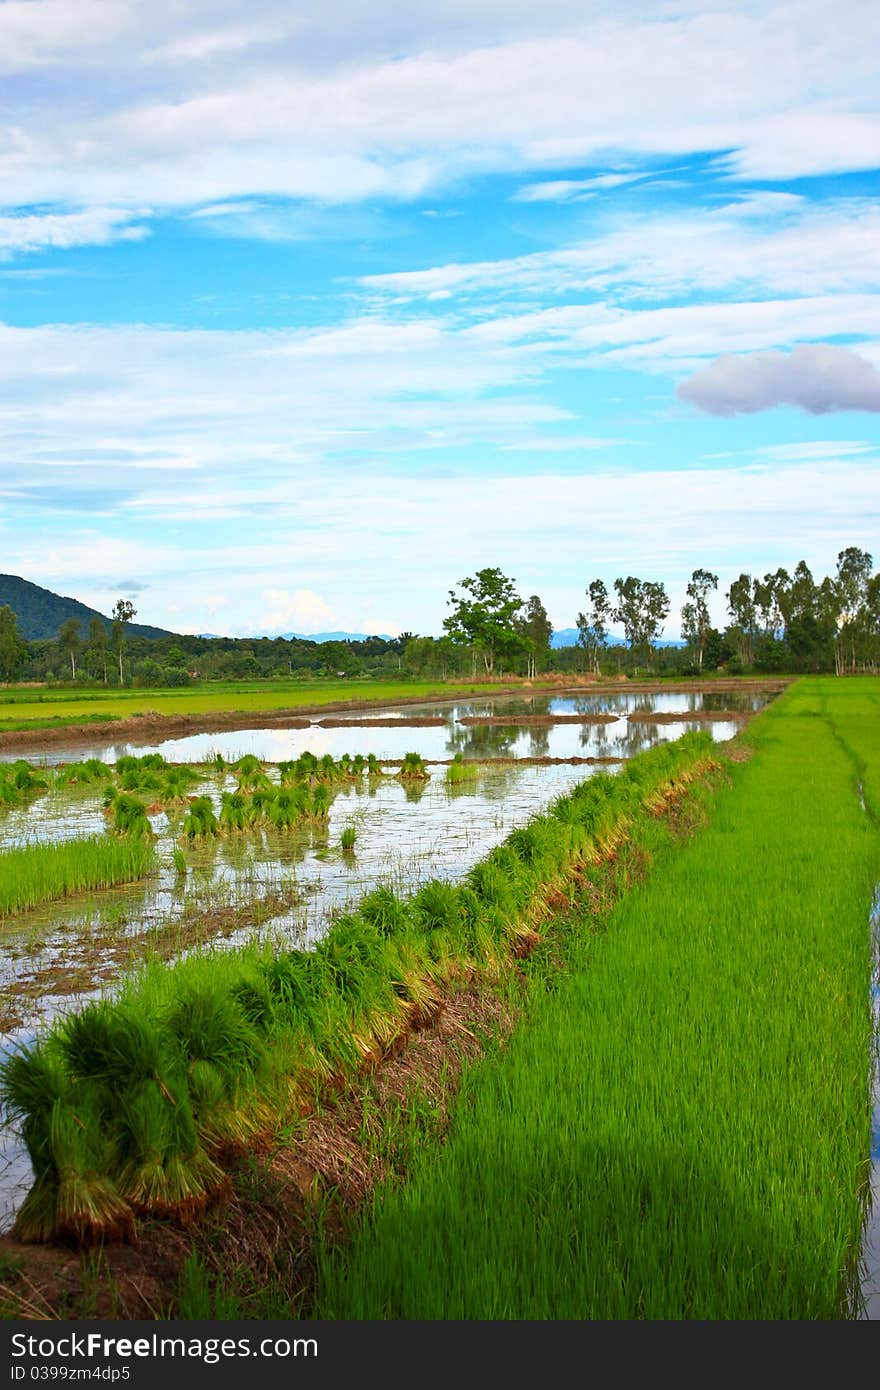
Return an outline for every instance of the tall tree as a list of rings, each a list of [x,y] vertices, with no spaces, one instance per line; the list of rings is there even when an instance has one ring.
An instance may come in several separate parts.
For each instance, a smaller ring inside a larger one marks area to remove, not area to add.
[[[647,661],[652,646],[662,631],[662,625],[670,611],[670,602],[663,583],[643,580],[629,575],[626,579],[615,579],[614,587],[618,600],[613,612],[613,618],[623,626],[625,635],[632,652],[643,655]]]
[[[62,652],[70,662],[71,670],[71,679],[76,681],[76,662],[82,646],[80,621],[75,618],[70,618],[62,626],[59,631],[59,645]]]
[[[697,667],[702,668],[706,644],[711,625],[708,607],[708,595],[717,588],[718,576],[702,568],[694,570],[686,589],[688,600],[681,610],[683,634],[693,647],[697,660]]]
[[[110,645],[118,660],[119,686],[123,686],[123,661],[125,641],[125,627],[136,615],[136,610],[130,600],[118,599],[113,609],[112,614]]]
[[[18,630],[15,613],[9,605],[5,605],[0,608],[0,677],[7,682],[14,679],[21,667],[27,648]]]
[[[96,678],[101,677],[105,686],[107,682],[107,665],[108,643],[106,627],[101,617],[96,614],[90,619],[86,652],[86,660],[90,673]]]
[[[589,602],[586,612],[580,612],[577,616],[578,642],[592,657],[592,668],[596,675],[600,675],[600,653],[607,645],[609,627],[613,617],[613,608],[604,582],[600,578],[590,582],[586,592]]]
[[[849,547],[839,553],[837,559],[837,572],[835,580],[840,610],[840,642],[842,647],[848,649],[850,670],[856,671],[856,644],[868,599],[868,587],[872,576],[873,560],[871,554],[856,547]]]
[[[744,666],[752,666],[754,661],[754,643],[757,632],[758,620],[758,609],[755,593],[756,583],[748,573],[743,573],[732,583],[726,595],[728,611],[733,621],[734,635],[738,644],[740,660]]]
[[[515,628],[527,644],[527,674],[529,679],[534,679],[538,668],[545,669],[549,663],[550,642],[553,634],[553,628],[541,599],[536,595],[532,595],[527,601],[523,613],[514,620]]]
[[[460,595],[450,589],[448,602],[453,611],[443,622],[443,627],[454,642],[470,645],[474,655],[481,654],[486,672],[492,675],[497,659],[511,658],[524,650],[524,640],[516,630],[515,620],[522,606],[522,600],[514,588],[515,581],[503,575],[499,568],[485,568],[459,582]]]

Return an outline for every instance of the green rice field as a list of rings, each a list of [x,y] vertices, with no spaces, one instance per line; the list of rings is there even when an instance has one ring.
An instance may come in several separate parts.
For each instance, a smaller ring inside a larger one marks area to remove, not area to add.
[[[860,1259],[869,1204],[873,1054],[871,909],[880,876],[880,686],[870,678],[813,678],[794,683],[728,744],[701,730],[655,744],[611,772],[532,768],[562,791],[533,818],[509,821],[452,877],[382,882],[339,905],[314,939],[245,931],[246,900],[215,924],[242,934],[210,945],[211,913],[193,920],[191,949],[134,953],[101,999],[88,982],[85,947],[52,936],[44,965],[10,965],[51,988],[66,949],[83,998],[15,1036],[0,1065],[0,1102],[28,1171],[10,1241],[117,1248],[143,1227],[195,1232],[174,1316],[252,1316],[234,1278],[207,1274],[202,1258],[264,1155],[295,1150],[308,1122],[425,1035],[455,999],[490,998],[510,1022],[476,1049],[444,1101],[442,1123],[418,1101],[390,1110],[371,1161],[387,1175],[359,1205],[337,1205],[332,1183],[315,1188],[307,1285],[274,1290],[275,1308],[328,1320],[835,1319],[860,1315]],[[269,766],[252,753],[202,764],[171,764],[157,753],[34,767],[22,760],[1,769],[0,802],[11,838],[0,856],[0,916],[8,933],[36,907],[141,880],[163,883],[169,907],[217,869],[308,843],[322,872],[344,878],[369,851],[370,803],[398,798],[418,817],[421,794],[458,806],[482,786],[487,767],[456,755],[439,776],[413,751],[383,771],[375,755],[304,754]],[[78,832],[56,841],[51,818],[75,812]],[[93,953],[113,947],[111,916],[96,929]],[[262,885],[279,906],[294,880]],[[406,1159],[386,1167],[382,1142]]]
[[[258,712],[350,702],[392,703],[402,699],[442,698],[466,693],[497,692],[498,687],[481,683],[444,685],[435,681],[344,680],[215,683],[184,689],[98,689],[91,687],[40,690],[7,688],[0,691],[0,731],[130,718],[143,715],[196,716],[235,712]]]
[[[871,679],[801,681],[756,720],[746,736],[755,757],[730,767],[731,786],[716,796],[709,826],[682,846],[658,827],[642,841],[653,867],[600,925],[583,905],[560,925],[568,967],[551,990],[534,983],[527,1019],[504,1048],[473,1068],[457,1101],[447,1142],[421,1147],[407,1183],[380,1190],[344,1245],[327,1248],[316,1307],[328,1319],[825,1319],[852,1316],[870,1147],[871,982],[870,905],[880,872],[878,687]]]

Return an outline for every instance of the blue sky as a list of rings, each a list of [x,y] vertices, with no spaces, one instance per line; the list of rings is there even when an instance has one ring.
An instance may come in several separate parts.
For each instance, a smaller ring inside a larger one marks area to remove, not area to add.
[[[495,564],[545,601],[556,627],[572,626],[589,580],[631,574],[666,582],[674,604],[665,635],[676,637],[685,581],[697,565],[719,573],[718,622],[731,578],[807,560],[818,576],[833,571],[838,550],[855,543],[877,555],[880,433],[880,12],[874,0],[651,4],[455,0],[407,5],[226,0],[0,0],[0,567],[108,611],[118,596],[133,597],[141,620],[181,631],[440,631],[449,588],[475,569]]]

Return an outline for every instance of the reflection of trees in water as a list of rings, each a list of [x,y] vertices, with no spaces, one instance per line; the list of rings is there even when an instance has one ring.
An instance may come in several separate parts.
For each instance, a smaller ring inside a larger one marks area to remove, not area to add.
[[[604,756],[608,746],[609,734],[609,729],[617,729],[621,726],[600,724],[601,725],[586,725],[581,728],[579,734],[579,744],[584,753],[590,756]]]
[[[530,726],[528,730],[529,735],[530,757],[543,757],[549,754],[550,742],[549,738],[550,730],[549,726]]]
[[[652,724],[636,724],[627,726],[627,732],[622,741],[622,746],[625,756],[634,757],[640,752],[655,746],[667,738],[669,726],[660,726]]]
[[[456,725],[449,735],[447,746],[451,753],[461,752],[466,758],[490,759],[494,757],[509,756],[521,733],[520,726],[492,725]]]
[[[633,696],[629,707],[629,713],[653,713],[655,708],[655,697],[650,694],[639,693]]]
[[[503,801],[515,791],[518,784],[530,769],[512,764],[494,765],[483,769],[475,785],[484,799],[492,801]]]

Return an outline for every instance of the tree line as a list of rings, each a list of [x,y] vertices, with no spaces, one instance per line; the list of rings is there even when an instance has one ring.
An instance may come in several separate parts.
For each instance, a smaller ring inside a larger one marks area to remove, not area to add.
[[[709,602],[718,588],[718,574],[698,566],[689,578],[679,620],[684,645],[657,648],[672,606],[664,583],[631,575],[615,578],[610,587],[599,577],[586,585],[584,610],[577,613],[577,646],[551,650],[553,627],[538,594],[523,600],[511,579],[496,568],[486,568],[460,581],[457,589],[450,590],[443,638],[415,637],[406,645],[404,664],[413,674],[441,676],[509,672],[533,676],[537,670],[631,670],[646,666],[690,675],[709,670],[776,672],[877,670],[880,659],[880,573],[874,575],[872,554],[851,546],[838,553],[836,572],[817,581],[804,560],[790,573],[782,567],[761,577],[742,572],[725,593],[728,622],[721,630],[712,624]],[[612,629],[622,629],[623,644],[613,636]]]
[[[400,639],[367,638],[362,641],[328,641],[321,643],[305,638],[213,638],[182,634],[159,637],[132,636],[127,626],[137,614],[129,601],[119,600],[126,608],[115,607],[109,633],[98,614],[86,626],[74,618],[62,624],[56,637],[25,641],[18,631],[15,614],[9,606],[0,607],[0,679],[117,687],[121,685],[148,688],[184,687],[201,680],[216,681],[353,676],[389,676],[401,674],[403,648],[409,634]]]
[[[576,645],[552,649],[553,626],[540,596],[520,596],[515,580],[490,566],[462,579],[449,593],[442,637],[405,632],[395,639],[315,642],[304,638],[130,637],[127,628],[137,613],[129,599],[116,601],[109,632],[96,614],[85,633],[77,618],[64,623],[55,639],[24,642],[10,607],[0,607],[0,678],[161,687],[186,685],[195,680],[220,680],[401,675],[437,679],[515,674],[530,677],[544,671],[630,672],[641,669],[684,675],[708,670],[774,672],[877,670],[880,665],[880,580],[869,552],[851,546],[839,552],[835,572],[816,580],[805,562],[759,576],[742,572],[724,594],[729,622],[719,629],[711,622],[710,603],[718,588],[718,576],[703,566],[692,571],[680,615],[683,645],[659,645],[672,606],[663,582],[629,575],[611,581],[594,577],[586,584],[584,608],[576,616]]]

